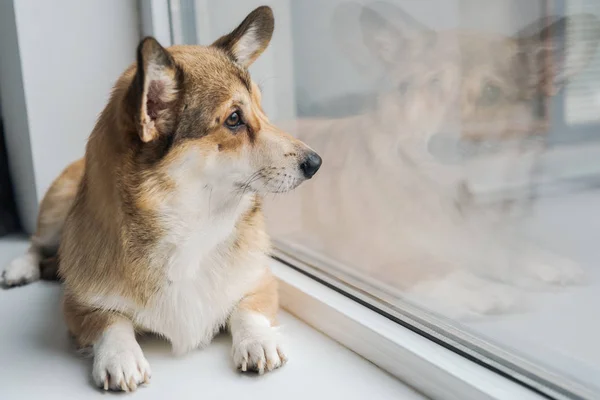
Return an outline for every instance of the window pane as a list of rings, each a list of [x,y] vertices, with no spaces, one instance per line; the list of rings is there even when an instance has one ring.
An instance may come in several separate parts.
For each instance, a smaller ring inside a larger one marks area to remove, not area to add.
[[[271,46],[250,69],[262,90],[263,106],[273,121],[313,147],[324,159],[320,173],[292,193],[266,199],[268,224],[279,251],[297,259],[303,266],[332,277],[342,289],[352,287],[370,295],[374,305],[384,311],[394,309],[433,328],[441,337],[533,386],[574,394],[600,393],[595,377],[600,376],[600,327],[595,318],[600,301],[598,255],[600,232],[600,52],[600,3],[594,0],[392,0],[382,1],[305,0],[272,2],[277,25]],[[209,44],[260,2],[196,1],[193,15],[182,15],[183,32],[196,32],[198,43]]]

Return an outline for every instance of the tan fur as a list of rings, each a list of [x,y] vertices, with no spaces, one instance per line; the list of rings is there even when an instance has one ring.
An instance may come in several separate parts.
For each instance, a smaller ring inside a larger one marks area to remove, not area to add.
[[[147,380],[150,371],[132,330],[153,331],[168,338],[177,353],[206,345],[219,328],[228,322],[233,336],[234,358],[237,368],[267,371],[281,366],[286,360],[274,331],[278,304],[276,283],[266,264],[270,248],[262,210],[262,195],[290,191],[315,173],[321,161],[312,150],[270,123],[260,104],[260,92],[246,69],[267,47],[273,31],[273,16],[269,7],[258,7],[233,32],[218,39],[212,46],[174,46],[165,51],[152,37],[140,42],[137,63],[128,68],[117,81],[108,103],[89,138],[84,159],[71,164],[51,186],[40,208],[37,238],[49,236],[60,246],[58,260],[54,253],[49,263],[58,268],[65,285],[63,310],[68,328],[80,346],[92,346],[95,354],[93,376],[96,383],[106,389],[128,390]],[[121,362],[124,377],[110,376]],[[137,362],[137,369],[126,369]]]
[[[66,217],[75,198],[76,192],[84,170],[84,160],[81,159],[74,162],[64,169],[61,173],[52,183],[50,187],[44,196],[40,204],[37,222],[36,231],[31,238],[32,246],[32,251],[40,254],[40,271],[42,279],[53,280],[57,278],[58,260],[57,252],[64,224]]]
[[[268,317],[273,327],[274,326],[278,325],[277,319],[278,303],[278,282],[272,274],[273,273],[267,272],[261,280],[258,286],[245,296],[240,302],[238,308],[262,314]]]
[[[79,348],[86,348],[92,346],[106,329],[120,319],[125,318],[117,313],[95,309],[83,305],[73,298],[70,294],[66,293],[63,299],[63,312],[65,316],[65,321],[70,334],[74,337]]]
[[[51,244],[52,240],[46,239],[55,237],[57,232],[61,231],[67,214],[75,197],[79,183],[83,175],[84,169],[84,160],[80,159],[69,165],[53,182],[43,198],[39,210],[36,232],[33,239],[34,242],[38,242],[43,246]]]

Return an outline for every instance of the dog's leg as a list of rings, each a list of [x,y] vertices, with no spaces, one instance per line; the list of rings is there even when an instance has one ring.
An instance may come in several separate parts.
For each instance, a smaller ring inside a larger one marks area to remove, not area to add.
[[[481,278],[467,271],[455,271],[437,279],[428,280],[418,283],[407,292],[408,297],[453,319],[475,318],[485,315],[501,314],[522,309],[524,305],[522,295],[517,289]]]
[[[7,287],[13,287],[27,284],[36,281],[41,277],[45,279],[57,279],[58,262],[57,253],[63,226],[71,206],[75,198],[78,186],[84,171],[84,164],[82,160],[78,160],[67,167],[52,184],[45,195],[40,205],[38,220],[35,234],[31,237],[31,245],[26,253],[12,261],[5,269],[0,277],[0,283]],[[40,265],[41,261],[45,261],[44,266]]]
[[[41,258],[41,254],[38,247],[32,244],[26,253],[10,262],[2,274],[0,278],[4,287],[9,288],[20,286],[36,281],[40,278],[40,269],[39,265]]]
[[[11,261],[3,272],[0,280],[5,287],[9,288],[28,284],[40,279],[53,280],[57,280],[58,259],[56,255],[63,221],[61,220],[49,225],[39,221],[36,234],[31,239],[31,243],[29,248],[25,254]]]
[[[553,253],[531,245],[519,258],[518,271],[512,278],[513,283],[520,287],[541,289],[548,286],[565,286],[581,284],[585,282],[586,278],[585,270],[576,262],[566,257],[563,257]]]
[[[233,344],[232,350],[235,366],[242,371],[255,370],[262,374],[266,371],[270,371],[283,365],[287,360],[281,347],[279,335],[277,331],[276,315],[278,308],[278,302],[277,283],[274,277],[269,272],[263,279],[257,288],[242,299],[231,314],[228,325],[231,332]]]
[[[519,230],[503,230],[497,229],[491,241],[475,244],[472,248],[480,248],[480,254],[486,254],[486,260],[480,264],[485,267],[477,270],[478,274],[499,281],[525,289],[542,289],[554,286],[564,286],[580,284],[585,282],[586,276],[584,269],[575,261],[539,247],[523,236]]]
[[[95,384],[104,390],[133,391],[142,383],[148,383],[151,375],[150,367],[136,339],[133,325],[130,320],[117,313],[89,308],[78,303],[71,297],[67,295],[64,302],[65,319],[68,327],[81,348],[91,347],[93,351],[93,364],[92,377]]]

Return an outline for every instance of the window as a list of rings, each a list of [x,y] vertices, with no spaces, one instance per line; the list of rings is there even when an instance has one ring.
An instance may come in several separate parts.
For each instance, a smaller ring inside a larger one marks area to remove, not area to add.
[[[270,47],[251,69],[255,81],[263,88],[263,106],[272,120],[313,147],[325,160],[319,174],[292,194],[267,199],[267,217],[279,259],[357,299],[369,307],[462,355],[541,394],[557,398],[599,398],[600,324],[596,322],[600,300],[598,259],[600,154],[600,5],[595,0],[390,0],[384,1],[284,0],[270,2],[276,16],[276,30]],[[170,0],[169,5],[172,43],[210,44],[260,3],[252,1]]]
[[[600,117],[597,110],[600,109],[600,98],[598,95],[600,92],[600,57],[597,53],[592,59],[589,66],[579,76],[575,77],[569,85],[566,91],[566,98],[565,111],[567,122],[571,124],[599,123]],[[591,41],[598,27],[590,21],[576,26],[572,25],[568,28],[567,37],[572,39],[572,43],[578,40]],[[597,14],[600,7],[596,2],[588,0],[579,0],[567,3],[567,10],[593,13]]]

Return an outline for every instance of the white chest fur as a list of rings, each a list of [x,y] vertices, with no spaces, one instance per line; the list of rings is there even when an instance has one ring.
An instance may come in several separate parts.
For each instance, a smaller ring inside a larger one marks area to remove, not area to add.
[[[246,257],[239,263],[235,263],[219,254],[211,254],[202,261],[196,260],[185,254],[185,260],[197,263],[196,273],[191,273],[189,264],[182,264],[182,269],[186,272],[175,279],[169,279],[144,309],[136,310],[133,315],[136,325],[160,334],[170,340],[174,352],[180,354],[208,344],[219,328],[225,325],[228,316],[235,305],[254,285],[260,279],[265,263],[261,256],[255,257]]]
[[[266,255],[259,251],[240,254],[234,246],[236,224],[240,218],[252,205],[252,196],[234,197],[230,192],[221,194],[208,191],[205,196],[196,196],[192,199],[180,195],[166,205],[162,214],[169,234],[164,237],[150,256],[151,264],[164,269],[166,279],[159,290],[142,309],[118,300],[114,306],[126,309],[133,319],[134,324],[143,329],[160,334],[170,341],[174,352],[180,354],[208,344],[220,327],[224,326],[230,313],[238,301],[255,286],[262,276],[266,267]],[[103,298],[100,303],[105,307],[116,300]]]
[[[226,319],[234,306],[252,287],[265,269],[265,254],[235,254],[235,224],[252,205],[252,196],[235,196],[228,190],[211,189],[201,190],[202,196],[177,196],[177,200],[164,211],[171,232],[159,248],[167,249],[169,255],[164,265],[168,280],[152,301],[150,307],[137,313],[136,318],[139,325],[168,337],[175,352],[180,353],[208,343],[221,326],[226,323]]]

